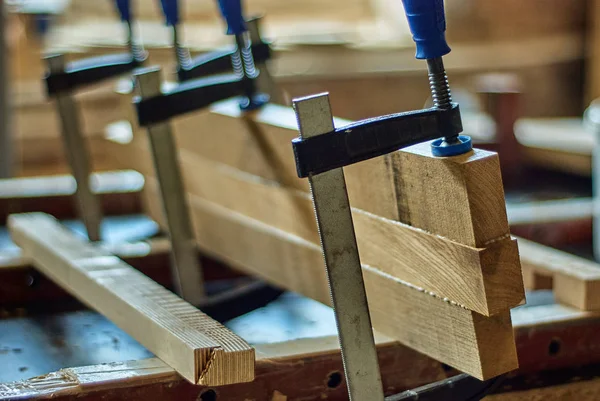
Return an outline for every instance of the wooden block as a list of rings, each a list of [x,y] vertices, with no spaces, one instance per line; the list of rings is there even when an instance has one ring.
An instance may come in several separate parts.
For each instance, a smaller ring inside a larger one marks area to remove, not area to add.
[[[487,316],[507,310],[519,304],[524,298],[516,243],[507,237],[490,244],[485,248],[474,248],[433,235],[421,230],[353,208],[353,219],[362,262],[400,279]],[[300,237],[315,244],[320,244],[315,222],[310,194],[289,189],[221,164],[209,161],[186,150],[179,150],[179,157],[185,179],[185,186],[190,193],[264,223]],[[154,176],[144,136],[134,140],[131,154],[139,155],[138,169],[146,176]]]
[[[551,277],[555,297],[557,301],[577,308],[586,311],[600,310],[600,264],[548,247],[524,239],[519,237],[520,258],[525,276],[540,276]]]
[[[279,183],[284,186],[309,192],[308,181],[298,178],[290,140],[298,136],[296,117],[291,108],[270,104],[251,114],[242,115],[236,101],[225,101],[214,105],[209,112],[203,112],[188,116],[174,121],[173,125],[179,149],[187,150],[196,155],[234,167],[238,169]],[[351,206],[388,218],[397,218],[394,189],[387,158],[378,158],[345,168],[345,173]],[[197,130],[205,125],[219,127],[219,135],[214,135],[211,130]],[[336,118],[335,123],[337,127],[350,123],[350,121]],[[136,131],[136,136],[143,134]]]
[[[509,236],[509,230],[498,158],[495,153],[477,150],[458,156],[447,158],[437,158],[432,155],[430,143],[422,143],[395,153],[393,165],[398,199],[399,220],[411,225],[467,245],[482,247]]]
[[[35,211],[48,213],[60,219],[74,218],[78,215],[75,209],[76,201],[74,197],[76,186],[75,181],[71,175],[53,175],[49,176],[38,176],[23,178],[0,179],[0,224],[4,225],[9,214],[30,212]],[[94,191],[99,195],[104,213],[108,215],[134,214],[140,212],[139,193],[143,187],[144,177],[136,171],[128,170],[93,173],[91,177]]]
[[[383,217],[400,221],[472,247],[483,247],[492,242],[510,236],[504,201],[504,196],[497,154],[480,150],[452,158],[437,158],[431,155],[429,142],[404,149],[389,155],[353,165],[345,168],[348,191],[352,206]],[[296,176],[294,159],[290,143],[297,135],[295,116],[292,109],[276,105],[268,105],[253,114],[242,117],[235,101],[226,101],[214,105],[210,112],[200,113],[175,121],[174,126],[179,148],[192,153],[280,183],[285,186],[308,191],[307,180],[301,180]],[[219,126],[219,136],[210,130],[197,129],[206,126]],[[335,119],[336,128],[348,124],[347,120]]]
[[[217,104],[211,112],[194,114],[174,122],[180,157],[192,206],[198,241],[205,251],[241,269],[323,302],[330,301],[310,204],[306,182],[297,178],[290,142],[297,134],[295,118],[291,109],[269,105],[252,114],[241,116],[236,103],[231,101]],[[496,154],[477,150],[465,156],[445,159],[434,158],[418,149],[401,151],[408,154],[406,164],[413,158],[423,165],[438,164],[435,168],[460,184],[439,192],[432,191],[425,197],[422,192],[410,203],[416,205],[411,218],[431,224],[426,235],[439,236],[443,228],[454,238],[435,243],[475,249],[482,243],[486,248],[511,244]],[[509,270],[518,273],[501,280],[504,268],[481,271],[466,269],[467,274],[451,273],[455,279],[432,279],[434,275],[447,277],[438,269],[447,263],[445,255],[436,261],[438,268],[433,275],[424,275],[412,264],[413,276],[407,276],[414,286],[390,276],[413,291],[419,291],[413,284],[429,281],[438,289],[450,282],[449,286],[458,286],[465,278],[470,283],[462,286],[476,291],[482,285],[471,286],[473,277],[485,277],[491,284],[484,289],[509,285],[511,297],[520,298],[489,319],[469,311],[475,325],[456,317],[470,338],[483,339],[482,335],[471,333],[497,333],[500,337],[491,342],[475,344],[456,328],[445,327],[438,340],[422,339],[416,325],[403,331],[394,324],[386,329],[392,337],[408,343],[413,336],[418,339],[413,346],[422,352],[476,375],[492,375],[517,366],[509,319],[504,318],[509,308],[521,302],[523,291],[518,261],[515,253],[507,255]],[[398,179],[398,168],[395,154],[345,168],[348,187],[356,221],[361,255],[372,252],[373,262],[362,260],[373,271],[385,275],[379,263],[395,268],[401,258],[391,250],[404,248],[393,239],[406,225],[391,221],[400,219],[399,190],[410,184]],[[147,175],[146,202],[151,215],[160,217],[156,192],[151,192],[152,170],[142,132],[135,132],[133,141],[113,152],[129,167],[138,169]],[[401,296],[402,301],[410,304],[410,308],[384,304],[376,306],[388,313],[377,321],[384,326],[390,319],[390,310],[398,321],[418,318],[407,316],[415,309],[420,320],[433,323],[439,318],[435,308],[423,301],[421,305],[409,296]],[[425,215],[444,203],[447,197],[461,199],[469,206],[461,205],[456,218],[441,208],[442,224],[434,225]],[[373,230],[379,240],[384,234],[377,219],[383,220],[385,229],[392,226],[393,236],[384,243],[392,249],[374,250],[380,245],[359,234],[360,230]],[[420,178],[412,182],[421,186],[434,184],[443,177],[434,177],[425,169],[411,172]],[[441,305],[460,307],[428,289],[420,290]],[[219,126],[219,134],[199,128]],[[305,246],[314,249],[313,257],[301,251]],[[387,299],[394,298],[389,293],[400,289],[386,290]],[[497,260],[497,255],[486,258],[487,263]],[[441,338],[453,349],[445,350]],[[461,225],[458,230],[451,231],[452,224]],[[473,266],[473,258],[461,267]],[[489,180],[484,184],[477,182],[477,178]],[[471,208],[479,214],[468,215]],[[488,328],[478,332],[480,324]],[[443,310],[453,317],[456,312]],[[381,260],[382,253],[391,259]],[[461,359],[469,353],[471,359]],[[484,212],[495,216],[479,215]]]
[[[373,325],[376,330],[438,360],[481,379],[490,378],[518,367],[514,338],[508,310],[491,317],[485,317],[417,288],[369,266],[363,265],[363,271]],[[196,238],[203,251],[226,262],[233,267],[252,274],[326,304],[330,304],[329,290],[320,246],[290,233],[190,194],[189,199],[195,224]],[[158,191],[155,180],[149,176],[144,193],[151,210],[159,210]]]
[[[22,248],[25,255],[33,260],[37,268],[79,299],[107,317],[156,355],[175,369],[191,383],[205,385],[224,385],[252,381],[254,377],[254,349],[243,340],[215,321],[110,253],[76,237],[49,215],[35,213],[31,214],[12,215],[9,220],[9,228],[14,241]]]

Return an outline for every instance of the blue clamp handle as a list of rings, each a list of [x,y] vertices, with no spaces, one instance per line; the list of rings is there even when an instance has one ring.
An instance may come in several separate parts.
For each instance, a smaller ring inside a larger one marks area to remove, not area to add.
[[[164,17],[168,26],[176,26],[179,22],[179,11],[178,0],[161,0],[161,5]]]
[[[130,0],[115,0],[116,6],[119,13],[122,21],[125,22],[131,22],[131,13]]]
[[[227,24],[227,35],[237,35],[241,34],[247,30],[246,24],[242,14],[242,7],[241,0],[218,0],[219,6],[221,13]]]
[[[403,2],[410,29],[417,47],[416,59],[431,59],[440,57],[449,53],[451,50],[446,41],[445,36],[446,26],[443,0],[402,0]]]

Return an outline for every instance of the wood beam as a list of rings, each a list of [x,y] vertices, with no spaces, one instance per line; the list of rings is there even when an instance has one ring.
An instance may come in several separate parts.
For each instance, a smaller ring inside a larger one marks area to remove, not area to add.
[[[363,265],[363,271],[373,325],[380,332],[438,360],[481,379],[486,379],[517,368],[517,359],[509,312],[505,311],[491,317],[486,317],[435,296],[384,273],[375,268]],[[202,250],[234,267],[324,303],[330,305],[329,291],[320,247],[316,244],[285,231],[190,194],[189,200],[196,229],[196,238]],[[148,177],[143,194],[150,215],[160,218],[160,204],[157,187],[152,177]]]
[[[5,224],[8,215],[14,213],[24,213],[38,211],[50,214],[58,218],[73,218],[77,216],[75,209],[76,201],[74,197],[76,185],[72,175],[53,175],[22,178],[0,179],[0,224]],[[92,174],[92,180],[96,184],[94,190],[100,197],[105,215],[139,214],[141,208],[139,194],[144,184],[144,179],[139,173],[131,170],[120,171],[106,171]]]
[[[523,290],[519,262],[509,234],[497,155],[479,150],[462,157],[443,159],[435,158],[418,146],[395,154],[347,167],[346,173],[361,255],[363,260],[375,328],[427,354],[479,377],[489,377],[517,366],[508,309],[523,301]],[[297,178],[290,142],[298,133],[292,109],[268,105],[255,113],[242,116],[234,100],[215,105],[211,112],[199,113],[174,121],[180,157],[192,206],[198,242],[205,251],[241,269],[323,302],[330,302],[306,181]],[[117,145],[111,152],[122,166],[141,170],[147,177],[144,201],[151,216],[161,221],[160,203],[152,187],[153,172],[144,138],[136,132],[130,143]],[[459,249],[496,248],[515,251],[506,253],[502,268],[492,267],[502,253],[493,254],[479,265],[474,258],[465,258],[454,266],[449,255]],[[465,289],[489,291],[491,302],[505,303],[494,310],[495,316],[487,318],[456,305],[467,303],[475,310],[473,297],[464,296]],[[431,244],[416,251],[403,243],[400,231],[409,233],[417,244]],[[438,191],[425,191],[419,187],[436,185],[445,178],[448,182]],[[412,191],[410,202],[402,204],[397,201]],[[393,221],[411,218],[412,227]],[[431,218],[432,210],[439,211],[439,222]],[[439,327],[434,322],[452,316]],[[218,127],[218,134],[203,127]],[[439,252],[447,244],[453,251]],[[423,254],[434,255],[424,263]],[[446,285],[456,290],[450,296]],[[432,243],[423,240],[431,237],[437,238]],[[407,252],[413,259],[403,259]]]
[[[518,238],[523,272],[529,289],[553,289],[555,297],[557,301],[585,311],[595,311],[600,310],[600,264],[577,256],[524,239]]]
[[[348,190],[352,206],[388,219],[397,220],[470,246],[483,247],[487,243],[509,235],[509,229],[497,154],[480,150],[461,156],[449,158],[435,158],[426,143],[401,150],[392,154],[353,165],[345,168]],[[242,114],[235,100],[215,104],[209,112],[196,113],[173,121],[179,149],[189,151],[196,156],[200,156],[279,183],[283,186],[309,191],[307,180],[299,179],[296,174],[294,158],[290,142],[298,135],[295,115],[290,108],[270,104],[252,114]],[[351,122],[335,118],[336,128]],[[435,218],[439,213],[448,214],[448,218]],[[212,130],[204,127],[218,127],[218,135]],[[125,154],[125,163],[129,154]]]
[[[22,248],[25,255],[33,260],[37,268],[79,299],[107,317],[156,355],[172,367],[191,383],[216,386],[246,382],[254,380],[254,349],[243,340],[215,321],[110,253],[76,237],[49,215],[34,213],[10,216],[9,228],[14,241]]]
[[[515,244],[511,242],[497,155],[479,150],[467,155],[450,158],[436,158],[431,155],[428,144],[422,144],[386,156],[347,167],[345,175],[352,206],[381,217],[401,222],[470,247],[486,248],[500,258],[484,257],[481,263],[454,263],[445,256],[439,259],[433,271],[422,270],[424,262],[402,257],[406,252],[427,254],[427,249],[417,249],[394,235],[405,226],[383,220],[375,224],[373,216],[354,212],[361,255],[365,262],[399,278],[486,315],[506,310],[521,303],[524,295],[519,263]],[[212,111],[191,115],[174,122],[187,191],[319,244],[306,180],[297,178],[290,141],[298,134],[292,109],[275,105],[268,105],[254,114],[242,116],[235,100],[216,104]],[[145,135],[139,134],[126,147],[116,146],[111,152],[121,165],[136,169],[147,176],[153,176]],[[389,261],[390,269],[375,257],[394,249],[398,250],[396,257]],[[200,128],[208,126],[219,126],[219,134]],[[389,229],[386,234],[381,231],[374,241],[370,232]],[[238,170],[267,179],[262,181]],[[386,250],[377,240],[392,246]],[[346,121],[337,119],[336,126],[344,125]],[[236,169],[209,162],[210,160],[225,164]],[[264,200],[269,198],[275,207]],[[447,280],[439,280],[440,275]]]

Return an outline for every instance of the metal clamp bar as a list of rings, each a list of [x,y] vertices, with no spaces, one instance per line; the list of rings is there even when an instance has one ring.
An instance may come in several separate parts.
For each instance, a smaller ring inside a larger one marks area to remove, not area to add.
[[[503,375],[486,381],[481,381],[466,374],[465,373],[436,382],[432,383],[410,390],[392,396],[386,397],[385,401],[443,401],[447,400],[466,401],[479,401],[495,391],[507,376]]]
[[[168,122],[148,125],[148,136],[151,148],[155,170],[162,197],[163,205],[172,245],[172,274],[176,289],[183,299],[194,305],[198,305],[204,298],[204,287],[200,264],[197,257],[197,251],[189,209],[178,159],[177,148]],[[142,98],[148,97],[153,98],[160,96],[161,88],[160,68],[149,68],[137,71],[135,75],[138,89]]]
[[[463,131],[459,107],[456,103],[451,108],[447,109],[432,108],[395,114],[359,121],[343,127],[334,129],[316,137],[308,139],[302,138],[297,138],[292,141],[296,161],[298,177],[306,177],[383,155],[399,149],[429,140],[439,138],[441,133],[450,131],[457,134]]]
[[[351,212],[344,175],[342,168],[336,168],[323,173],[309,176],[310,184],[329,283],[348,388],[351,401],[382,401],[384,397],[380,372],[362,273]],[[314,138],[325,135],[334,129],[328,94],[322,94],[294,100],[293,104],[299,124],[300,134],[303,139]]]
[[[64,143],[66,156],[77,185],[76,196],[79,214],[84,223],[90,241],[99,241],[101,237],[101,231],[102,211],[100,202],[97,195],[93,192],[90,184],[91,164],[87,142],[82,134],[79,110],[73,96],[70,91],[63,91],[55,93],[55,100],[58,107],[62,128],[62,136]],[[64,55],[58,55],[46,58],[51,74],[58,75],[65,69]]]
[[[169,92],[134,98],[139,125],[145,127],[163,122],[180,115],[207,107],[212,103],[240,95],[243,91],[243,83],[240,77],[234,74],[198,79],[179,84]]]

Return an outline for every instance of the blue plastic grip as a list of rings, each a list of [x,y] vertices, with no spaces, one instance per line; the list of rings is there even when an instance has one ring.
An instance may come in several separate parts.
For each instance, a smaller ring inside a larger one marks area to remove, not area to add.
[[[164,17],[167,25],[172,26],[176,26],[179,22],[179,13],[178,0],[161,0],[161,5]]]
[[[410,29],[417,47],[416,59],[430,59],[440,57],[449,53],[451,50],[446,41],[445,36],[446,26],[443,0],[402,0],[403,2]]]
[[[227,24],[227,35],[237,35],[242,33],[247,30],[246,26],[245,21],[242,14],[242,7],[241,0],[218,0],[219,5],[222,15],[225,20]]]
[[[130,22],[131,20],[131,15],[130,0],[115,0],[116,6],[119,13],[122,21],[126,22]]]

